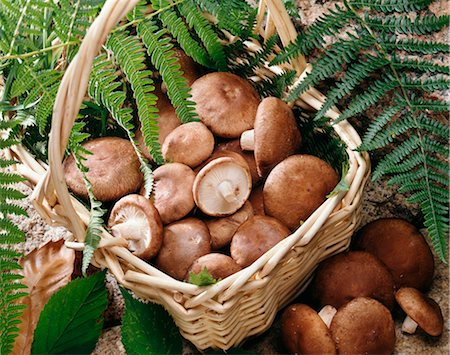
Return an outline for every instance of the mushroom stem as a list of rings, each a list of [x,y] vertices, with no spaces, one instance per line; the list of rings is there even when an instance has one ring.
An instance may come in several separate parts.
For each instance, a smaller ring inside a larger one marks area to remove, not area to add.
[[[246,150],[253,151],[254,149],[254,129],[245,131],[241,134],[240,141],[241,148],[242,150]]]
[[[327,305],[323,307],[318,314],[323,321],[329,329],[332,320],[337,311],[338,310],[334,307],[330,305]]]
[[[236,196],[235,189],[232,183],[228,180],[223,180],[218,186],[218,190],[222,196],[226,201],[230,203],[236,200]]]
[[[418,326],[418,325],[413,319],[408,316],[407,315],[402,325],[402,332],[404,332],[410,334],[414,334]]]

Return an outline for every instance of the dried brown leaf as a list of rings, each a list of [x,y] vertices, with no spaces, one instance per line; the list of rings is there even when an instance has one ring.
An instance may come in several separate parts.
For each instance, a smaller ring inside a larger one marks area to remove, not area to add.
[[[71,275],[73,271],[75,254],[73,250],[65,247],[63,239],[55,242],[51,241],[30,253],[24,258],[20,262],[23,268],[22,272],[24,279],[20,281],[27,286],[27,290],[28,296],[24,297],[20,302],[26,305],[19,327],[19,334],[14,345],[13,354],[30,354],[34,331],[41,312],[51,295],[67,284],[71,279]]]

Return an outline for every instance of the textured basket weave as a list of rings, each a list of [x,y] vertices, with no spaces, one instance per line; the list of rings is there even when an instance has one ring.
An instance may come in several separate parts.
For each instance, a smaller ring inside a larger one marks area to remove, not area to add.
[[[360,138],[348,122],[344,121],[334,126],[336,132],[346,144],[350,167],[346,179],[351,189],[326,200],[305,222],[301,227],[245,269],[209,287],[200,287],[176,280],[131,254],[126,247],[126,241],[113,237],[103,229],[100,245],[94,256],[94,263],[98,266],[108,268],[122,285],[144,299],[164,305],[174,318],[183,336],[200,349],[212,347],[226,350],[239,344],[248,337],[262,332],[269,328],[278,310],[291,301],[304,289],[319,261],[348,248],[351,236],[360,222],[362,192],[370,170],[368,156],[354,151],[360,143]],[[35,187],[32,197],[33,203],[38,211],[49,224],[63,226],[73,233],[74,241],[67,244],[75,248],[82,248],[90,212],[69,193],[65,181],[62,164],[69,135],[85,94],[93,60],[110,31],[136,4],[139,0],[107,0],[100,14],[89,30],[76,57],[67,69],[59,89],[54,109],[49,145],[49,166],[34,159],[23,146],[17,146],[10,150],[10,155],[23,163],[16,168]],[[284,46],[296,39],[296,32],[280,0],[260,0],[256,30],[266,38],[277,32]],[[287,68],[294,68],[298,74],[298,80],[302,80],[309,67],[303,57],[281,67],[268,67],[261,71],[252,79],[256,81],[264,77],[268,71],[279,72]],[[318,110],[326,98],[314,88],[305,93],[293,105],[309,110]],[[334,107],[326,115],[331,119],[338,117],[339,112]],[[261,47],[256,43],[248,42],[248,51],[254,51]]]

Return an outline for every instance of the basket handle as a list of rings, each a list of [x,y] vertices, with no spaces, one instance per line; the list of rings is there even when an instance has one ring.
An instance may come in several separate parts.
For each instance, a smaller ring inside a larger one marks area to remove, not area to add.
[[[45,178],[45,196],[47,201],[54,201],[53,209],[56,203],[60,203],[60,210],[70,222],[71,230],[77,240],[83,242],[85,237],[85,226],[76,212],[72,204],[70,195],[65,181],[62,163],[72,127],[77,116],[87,89],[89,77],[94,59],[105,41],[107,36],[115,25],[135,6],[138,0],[107,0],[104,5],[99,15],[88,30],[77,54],[69,66],[63,78],[57,94],[53,112],[51,131],[49,137],[49,169]]]

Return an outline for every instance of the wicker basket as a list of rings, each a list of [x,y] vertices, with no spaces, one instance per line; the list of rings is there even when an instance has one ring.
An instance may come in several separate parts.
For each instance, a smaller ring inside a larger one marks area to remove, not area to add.
[[[360,222],[362,193],[369,174],[369,156],[353,151],[360,143],[360,138],[348,122],[344,121],[334,126],[336,132],[346,144],[350,165],[346,179],[350,187],[349,191],[340,193],[324,202],[296,231],[262,256],[250,266],[212,286],[201,287],[175,280],[129,252],[124,241],[113,237],[103,229],[100,245],[94,256],[94,264],[108,268],[121,284],[143,299],[161,304],[171,313],[183,336],[200,349],[212,347],[225,350],[237,345],[250,336],[261,333],[270,327],[277,311],[290,302],[306,287],[312,273],[320,261],[347,248],[351,237]],[[31,197],[34,205],[43,218],[51,225],[64,226],[73,233],[74,242],[68,242],[69,246],[82,248],[90,212],[69,193],[65,181],[62,164],[69,135],[85,94],[93,60],[112,28],[134,7],[138,0],[107,0],[100,14],[89,30],[76,57],[69,66],[61,83],[54,108],[51,132],[49,139],[49,166],[33,158],[23,146],[17,146],[9,151],[10,155],[23,163],[16,168],[35,188]],[[281,0],[260,0],[256,30],[266,38],[277,31],[284,46],[295,39],[296,33]],[[324,96],[314,89],[309,89],[294,105],[310,110],[318,110],[325,100]],[[288,64],[298,72],[298,80],[302,80],[309,67],[303,57]],[[340,113],[335,108],[326,113],[330,119],[335,119]],[[248,50],[253,51],[259,48],[257,43],[248,42]],[[287,67],[266,67],[275,73]],[[258,80],[267,74],[263,69],[253,80]]]

